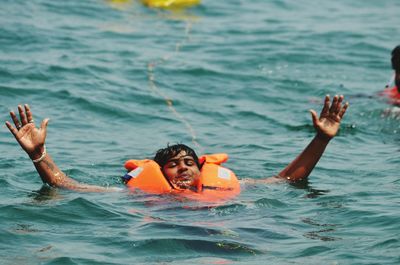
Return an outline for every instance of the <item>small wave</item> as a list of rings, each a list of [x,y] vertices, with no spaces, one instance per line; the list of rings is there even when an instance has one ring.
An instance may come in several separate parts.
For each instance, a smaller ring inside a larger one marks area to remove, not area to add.
[[[229,241],[217,241],[202,239],[190,239],[168,238],[155,238],[151,239],[147,239],[136,241],[133,244],[136,253],[138,254],[142,251],[142,254],[149,255],[149,250],[158,255],[178,255],[180,254],[186,256],[199,255],[195,253],[212,254],[220,256],[228,255],[228,257],[236,256],[251,255],[262,254],[263,252],[239,242]]]

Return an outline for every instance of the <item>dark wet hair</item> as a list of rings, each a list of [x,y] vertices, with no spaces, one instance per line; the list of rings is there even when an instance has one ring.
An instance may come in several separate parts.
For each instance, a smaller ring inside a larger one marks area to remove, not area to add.
[[[158,163],[161,168],[165,166],[168,161],[173,157],[177,155],[182,151],[186,152],[187,155],[191,156],[200,170],[200,166],[198,157],[193,149],[183,144],[176,144],[174,145],[168,145],[166,148],[160,149],[157,151],[155,156],[153,160]]]
[[[392,56],[391,60],[392,66],[392,67],[395,71],[400,72],[400,44],[393,49],[391,54]]]

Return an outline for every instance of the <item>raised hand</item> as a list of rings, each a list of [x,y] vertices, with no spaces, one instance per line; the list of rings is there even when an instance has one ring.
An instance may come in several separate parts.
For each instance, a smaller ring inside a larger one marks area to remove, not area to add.
[[[330,98],[328,94],[325,98],[324,106],[318,119],[317,113],[313,110],[310,110],[312,117],[314,127],[317,132],[317,136],[323,139],[328,141],[334,137],[337,133],[339,129],[341,121],[349,105],[348,102],[342,104],[344,97],[343,95],[337,96],[336,94],[333,99],[332,104],[330,104]]]
[[[68,189],[85,192],[109,192],[122,190],[118,188],[111,188],[84,184],[76,181],[69,177],[63,172],[59,168],[52,159],[50,155],[46,152],[45,143],[47,132],[47,127],[49,120],[47,118],[42,121],[40,128],[36,128],[34,122],[32,113],[29,106],[26,103],[23,108],[20,104],[18,108],[20,120],[13,111],[9,112],[15,126],[15,127],[8,121],[5,122],[7,127],[14,136],[20,145],[28,154],[32,160],[33,163],[43,182],[49,184],[50,186]]]
[[[42,154],[44,150],[44,146],[47,133],[47,126],[49,119],[46,119],[42,121],[40,128],[36,128],[34,122],[33,116],[29,106],[25,103],[24,108],[19,104],[18,109],[20,120],[12,110],[10,114],[15,126],[14,128],[10,122],[6,121],[6,125],[10,131],[14,136],[20,145],[27,153],[32,159],[35,159]]]

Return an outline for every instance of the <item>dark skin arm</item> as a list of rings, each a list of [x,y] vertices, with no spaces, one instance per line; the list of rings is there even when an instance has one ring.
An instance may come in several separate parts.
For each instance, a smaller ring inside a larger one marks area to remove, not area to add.
[[[55,163],[45,149],[45,143],[47,132],[47,127],[49,120],[47,118],[42,121],[40,128],[36,128],[30,108],[26,103],[23,108],[20,104],[18,108],[20,119],[17,116],[13,111],[9,112],[15,126],[14,128],[11,123],[6,120],[6,125],[24,151],[28,154],[32,161],[43,182],[51,186],[56,187],[69,189],[77,191],[90,192],[106,192],[120,190],[117,188],[108,188],[99,186],[80,183],[67,176]]]
[[[298,156],[276,176],[260,180],[245,180],[248,182],[256,182],[271,183],[286,180],[294,182],[306,179],[314,168],[321,157],[331,139],[335,137],[340,127],[340,123],[349,105],[347,102],[343,104],[344,97],[336,95],[333,99],[332,104],[330,104],[330,96],[325,96],[324,105],[319,117],[314,110],[310,110],[314,127],[316,130],[316,134],[308,146],[304,149],[302,153]]]
[[[342,96],[335,96],[331,105],[329,96],[325,97],[324,105],[319,118],[314,110],[310,110],[312,117],[314,128],[316,129],[317,133],[311,142],[300,155],[278,174],[279,177],[293,181],[301,180],[307,178],[321,157],[326,147],[331,139],[336,136],[337,132],[339,131],[340,123],[348,107],[349,103],[342,104],[344,97]]]

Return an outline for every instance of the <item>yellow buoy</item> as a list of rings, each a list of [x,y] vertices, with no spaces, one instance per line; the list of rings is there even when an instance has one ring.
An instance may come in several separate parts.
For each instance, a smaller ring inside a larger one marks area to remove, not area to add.
[[[142,0],[143,4],[144,4],[150,7],[159,8],[181,8],[193,6],[198,4],[202,1],[200,0]]]

